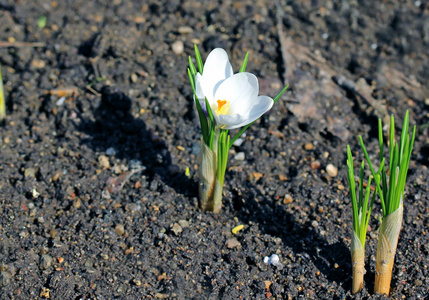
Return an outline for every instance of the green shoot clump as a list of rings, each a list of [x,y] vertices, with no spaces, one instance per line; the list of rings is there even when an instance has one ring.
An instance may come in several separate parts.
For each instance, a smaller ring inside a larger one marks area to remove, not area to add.
[[[410,140],[409,129],[409,112],[407,111],[405,115],[400,140],[398,145],[395,139],[395,126],[394,117],[392,114],[390,121],[389,154],[390,159],[388,172],[390,173],[389,179],[384,164],[384,150],[382,126],[381,118],[378,123],[379,133],[379,139],[380,161],[383,163],[380,165],[381,175],[381,183],[379,178],[375,177],[377,189],[381,189],[380,196],[383,213],[383,218],[397,210],[403,198],[411,154],[415,137],[416,127],[414,126],[412,135]],[[360,143],[366,159],[370,167],[373,176],[375,176],[375,171],[372,165],[361,136],[359,136]]]
[[[358,195],[356,192],[356,187],[354,175],[353,159],[349,145],[347,147],[347,172],[351,198],[352,205],[353,221],[353,228],[351,244],[352,268],[353,272],[352,289],[352,293],[355,294],[361,290],[363,286],[363,279],[365,272],[365,242],[368,225],[371,212],[377,193],[377,188],[373,193],[371,197],[371,175],[368,179],[366,188],[364,188],[364,163],[362,160],[359,175]],[[371,198],[371,202],[368,201]]]
[[[407,111],[405,115],[399,143],[395,141],[395,128],[394,117],[391,115],[390,124],[389,149],[389,168],[387,173],[384,166],[384,150],[382,126],[381,119],[378,123],[379,131],[379,142],[380,158],[381,162],[379,172],[381,176],[376,175],[362,140],[362,136],[359,137],[361,146],[376,182],[376,188],[380,196],[383,213],[383,217],[379,232],[379,236],[377,248],[376,268],[375,279],[374,292],[389,295],[394,259],[396,251],[403,218],[403,206],[405,185],[414,141],[415,137],[416,127],[413,128],[412,137],[409,133],[409,112]]]

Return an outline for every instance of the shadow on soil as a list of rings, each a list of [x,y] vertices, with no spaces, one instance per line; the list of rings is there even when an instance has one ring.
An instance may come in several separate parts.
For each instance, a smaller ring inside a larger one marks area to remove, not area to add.
[[[185,177],[177,165],[172,164],[171,156],[165,143],[153,132],[147,129],[145,123],[140,119],[134,118],[131,113],[132,100],[121,91],[106,86],[101,89],[101,101],[99,107],[94,111],[95,121],[89,120],[83,120],[79,130],[92,137],[86,140],[82,140],[82,143],[87,145],[96,151],[105,152],[110,148],[111,154],[117,158],[127,160],[129,165],[137,164],[141,164],[145,171],[143,173],[151,179],[156,176],[177,192],[188,197],[193,197],[198,196],[192,192],[198,190],[197,183]]]
[[[255,188],[251,188],[245,205],[241,207],[233,206],[238,212],[239,219],[246,223],[251,221],[260,225],[262,232],[274,236],[280,237],[286,247],[291,248],[295,256],[300,256],[302,260],[313,261],[314,265],[325,275],[328,280],[337,282],[343,286],[346,290],[351,289],[350,254],[349,250],[344,243],[340,242],[329,244],[327,240],[315,231],[309,222],[302,224],[297,223],[292,215],[286,211],[284,206],[269,201],[258,192]],[[257,195],[262,196],[263,200],[260,202],[254,201]],[[339,267],[335,268],[336,263]]]

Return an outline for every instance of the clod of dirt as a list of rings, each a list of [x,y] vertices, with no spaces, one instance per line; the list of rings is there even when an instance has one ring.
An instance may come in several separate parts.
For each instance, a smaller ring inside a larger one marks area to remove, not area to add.
[[[46,254],[42,254],[41,257],[39,265],[39,268],[42,270],[46,270],[51,267],[53,262],[53,258],[50,255]]]

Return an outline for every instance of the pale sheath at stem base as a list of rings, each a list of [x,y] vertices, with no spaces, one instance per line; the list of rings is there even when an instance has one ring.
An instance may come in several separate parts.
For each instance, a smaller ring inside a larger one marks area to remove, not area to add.
[[[365,269],[364,267],[365,263],[365,249],[355,231],[353,231],[352,234],[351,246],[352,266],[353,273],[352,288],[352,293],[355,294],[359,292],[363,288]]]
[[[375,284],[374,293],[386,294],[389,295],[394,259],[397,247],[400,230],[402,225],[403,215],[403,203],[401,202],[398,209],[383,218],[382,224],[380,230],[379,239],[377,247],[377,256],[376,265]]]
[[[212,211],[215,213],[219,213],[221,209],[222,196],[223,188],[223,183],[218,182],[217,173],[217,160],[218,158],[217,151],[212,151],[204,142],[201,138],[201,153],[200,157],[201,161],[200,166],[200,184],[199,188],[200,200],[200,208],[204,211]],[[214,140],[214,149],[218,150],[217,144],[218,142],[217,135],[216,133]]]

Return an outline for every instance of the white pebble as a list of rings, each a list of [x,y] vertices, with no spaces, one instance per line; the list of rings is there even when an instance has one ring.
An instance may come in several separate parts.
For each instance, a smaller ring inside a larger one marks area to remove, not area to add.
[[[245,154],[244,152],[240,152],[238,153],[234,156],[234,160],[241,161],[245,160]]]
[[[330,177],[336,177],[338,173],[338,168],[336,167],[332,164],[328,164],[326,167],[326,171]]]
[[[182,54],[184,51],[184,45],[182,41],[177,41],[172,44],[172,49],[175,54],[178,55]]]
[[[241,138],[239,138],[235,141],[234,141],[233,145],[239,147],[243,144],[244,140]]]
[[[284,268],[283,267],[283,264],[281,263],[278,255],[277,254],[273,254],[269,257],[264,257],[264,263],[270,264],[280,269]]]
[[[66,98],[64,96],[60,98],[56,103],[57,106],[62,106],[63,105]]]

